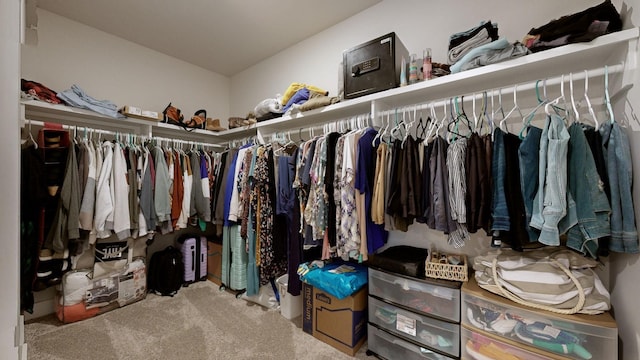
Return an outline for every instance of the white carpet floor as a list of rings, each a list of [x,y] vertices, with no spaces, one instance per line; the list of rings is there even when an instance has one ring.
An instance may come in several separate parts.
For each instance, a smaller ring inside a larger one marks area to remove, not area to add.
[[[268,309],[237,298],[231,293],[219,290],[219,286],[207,280],[184,288],[174,297],[162,297],[150,294],[144,300],[83,321],[70,324],[61,324],[53,315],[33,321],[25,326],[28,360],[70,360],[99,359],[103,360],[146,359],[276,359],[280,360],[297,359],[354,359],[347,355],[303,332],[301,328],[301,316],[291,321],[281,316],[278,310]],[[365,343],[355,355],[355,359],[367,359]]]

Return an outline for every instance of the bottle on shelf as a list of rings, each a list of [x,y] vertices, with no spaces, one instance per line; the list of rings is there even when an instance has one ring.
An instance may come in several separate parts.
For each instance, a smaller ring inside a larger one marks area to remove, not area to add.
[[[431,50],[430,48],[426,48],[423,52],[423,78],[424,80],[428,80],[432,79],[432,65]]]
[[[415,54],[411,54],[410,58],[409,73],[409,84],[413,84],[418,82],[419,81],[418,76],[418,64],[417,55]]]

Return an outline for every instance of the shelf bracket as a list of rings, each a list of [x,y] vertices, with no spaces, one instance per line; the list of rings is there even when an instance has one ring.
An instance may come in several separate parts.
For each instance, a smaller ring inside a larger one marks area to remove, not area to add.
[[[372,122],[375,127],[377,127],[381,126],[382,121],[381,121],[380,117],[384,111],[389,110],[392,108],[386,103],[380,100],[373,100],[371,103],[371,110]]]

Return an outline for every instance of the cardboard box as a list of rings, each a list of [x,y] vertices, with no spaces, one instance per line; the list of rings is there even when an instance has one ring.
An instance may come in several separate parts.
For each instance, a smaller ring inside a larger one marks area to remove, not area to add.
[[[207,279],[213,282],[218,285],[222,284],[221,280],[222,264],[222,244],[209,241],[208,244],[207,272]]]
[[[146,120],[157,121],[163,121],[163,116],[162,112],[159,112],[144,110],[140,108],[127,105],[121,108],[119,112],[128,117]]]
[[[367,312],[367,298],[368,292],[366,287],[344,299],[340,300],[329,294],[303,282],[303,330],[318,339],[351,356],[356,353],[366,340]]]

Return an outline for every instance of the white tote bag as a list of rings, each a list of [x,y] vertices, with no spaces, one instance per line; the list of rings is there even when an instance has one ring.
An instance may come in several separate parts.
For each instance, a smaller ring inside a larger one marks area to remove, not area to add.
[[[477,282],[484,289],[507,298],[520,304],[557,313],[566,314],[580,313],[591,314],[601,313],[610,309],[610,295],[593,269],[599,264],[594,260],[563,248],[545,248],[522,253],[511,250],[503,250],[476,257],[473,265]]]

